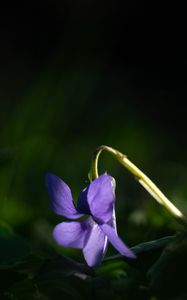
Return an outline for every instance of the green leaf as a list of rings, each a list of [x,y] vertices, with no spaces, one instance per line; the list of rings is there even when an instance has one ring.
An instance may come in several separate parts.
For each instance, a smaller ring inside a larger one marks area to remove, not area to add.
[[[3,293],[4,299],[9,300],[31,300],[35,299],[42,300],[50,300],[40,292],[37,286],[32,280],[28,279],[24,279],[15,283],[8,289]]]
[[[175,236],[168,236],[160,239],[146,242],[142,243],[139,244],[131,248],[130,249],[137,255],[139,255],[146,252],[150,252],[157,249],[162,249],[166,246],[177,237]],[[125,259],[125,257],[119,254],[117,255],[116,255],[106,258],[105,261],[108,261],[116,259]]]
[[[16,262],[20,260],[26,256],[30,253],[30,248],[27,242],[22,238],[14,233],[12,229],[6,224],[1,222],[0,225],[0,269],[3,269],[11,266],[15,264]]]
[[[50,259],[46,259],[40,271],[40,274],[46,274],[49,272],[53,271],[57,272],[60,271],[62,276],[66,277],[77,274],[79,274],[81,278],[81,274],[86,276],[90,276],[94,275],[94,270],[91,268],[90,268],[85,264],[80,263],[70,258],[63,255],[58,255],[54,257],[53,257]]]
[[[11,227],[6,223],[2,221],[0,221],[0,238],[3,237],[9,236],[13,235],[13,231]]]
[[[137,255],[138,255],[144,252],[149,252],[153,250],[160,249],[164,248],[165,247],[172,241],[177,237],[175,236],[166,236],[168,237],[164,237],[157,240],[150,241],[143,243],[137,245],[131,248],[132,251]]]
[[[174,296],[180,297],[184,296],[184,293],[187,297],[186,286],[186,281],[187,259],[187,234],[183,233],[178,236],[173,242],[166,247],[160,257],[150,269],[148,272],[148,279],[150,280],[150,284],[151,288],[156,294],[161,295],[165,297],[169,297],[169,299],[173,299]],[[184,298],[179,298],[182,299]]]
[[[142,272],[142,276],[145,276],[147,272],[150,268],[160,256],[164,248],[170,243],[176,239],[176,236],[168,236],[163,238],[139,244],[131,248],[132,251],[136,254],[137,258],[133,260],[130,260],[127,258],[118,254],[119,255],[112,256],[105,259],[104,262],[112,261],[121,260],[125,261],[128,265],[141,271]]]
[[[59,256],[51,258],[46,260],[35,278],[35,282],[44,295],[46,295],[51,299],[57,299],[57,297],[62,297],[60,298],[68,297],[68,299],[73,299],[78,300],[87,299],[90,292],[90,281],[93,274],[93,270],[85,265],[77,262],[67,257],[59,255]]]

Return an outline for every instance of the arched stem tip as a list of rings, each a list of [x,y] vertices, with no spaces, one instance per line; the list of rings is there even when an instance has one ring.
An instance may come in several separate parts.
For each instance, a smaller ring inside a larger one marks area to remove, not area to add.
[[[187,220],[180,210],[164,195],[156,185],[152,182],[148,176],[144,174],[141,170],[128,159],[126,155],[123,154],[119,151],[111,147],[104,145],[100,145],[94,152],[92,160],[91,168],[89,173],[88,176],[90,180],[91,181],[98,177],[99,176],[98,171],[98,162],[100,155],[103,151],[107,151],[109,153],[134,175],[139,182],[149,193],[159,204],[164,206],[173,216],[178,221],[184,225],[187,226]]]

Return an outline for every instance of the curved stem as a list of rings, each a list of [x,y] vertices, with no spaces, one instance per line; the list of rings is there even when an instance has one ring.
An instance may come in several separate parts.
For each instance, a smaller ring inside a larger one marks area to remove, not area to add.
[[[96,149],[96,150],[93,157],[91,169],[89,173],[89,177],[91,181],[98,177],[98,161],[99,157],[103,150],[108,152],[124,166],[136,177],[139,182],[152,196],[158,203],[162,205],[179,221],[184,225],[187,226],[187,220],[180,210],[177,208],[175,206],[160,190],[148,177],[128,159],[126,155],[123,154],[117,150],[107,146],[103,145]]]

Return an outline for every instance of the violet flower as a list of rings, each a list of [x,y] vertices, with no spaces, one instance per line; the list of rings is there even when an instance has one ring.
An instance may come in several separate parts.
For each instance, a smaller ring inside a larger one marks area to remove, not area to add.
[[[82,217],[85,215],[89,215],[85,220],[81,220],[77,222],[63,222],[59,224],[54,228],[53,235],[54,240],[60,245],[64,247],[68,247],[82,249],[85,260],[90,267],[96,267],[101,263],[106,251],[108,240],[120,254],[130,258],[135,258],[135,256],[119,237],[117,233],[114,207],[115,197],[115,179],[106,174],[103,174],[89,184],[81,193],[78,199],[77,206],[74,205],[70,189],[67,184],[58,177],[52,174],[47,174],[46,179],[46,185],[50,197],[52,209],[58,214],[70,219],[77,219]]]

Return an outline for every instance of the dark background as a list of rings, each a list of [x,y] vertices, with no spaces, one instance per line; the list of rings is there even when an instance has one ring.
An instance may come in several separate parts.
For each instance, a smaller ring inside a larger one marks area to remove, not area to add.
[[[88,182],[87,175],[89,170],[92,152],[98,146],[104,143],[120,150],[152,178],[180,209],[187,213],[187,169],[186,110],[185,105],[187,92],[186,87],[187,48],[186,43],[186,11],[185,2],[155,1],[37,1],[18,3],[13,7],[10,3],[5,3],[0,12],[0,136],[0,218],[11,224],[18,233],[36,243],[41,241],[42,232],[51,234],[52,227],[62,219],[50,211],[44,180],[46,172],[50,171],[61,177],[71,186],[75,199]],[[122,167],[107,154],[101,158],[101,171],[107,170],[117,179],[117,217],[120,234],[131,245],[175,232],[178,226],[168,214],[154,202]]]

